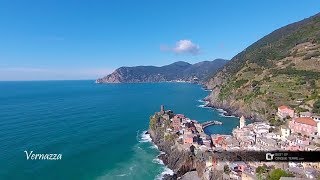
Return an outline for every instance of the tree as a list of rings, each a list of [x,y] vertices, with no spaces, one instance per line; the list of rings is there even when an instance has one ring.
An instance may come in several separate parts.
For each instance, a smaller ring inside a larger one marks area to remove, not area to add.
[[[256,169],[256,173],[258,174],[262,174],[267,172],[267,167],[264,163],[263,166],[258,166]]]
[[[278,180],[282,177],[294,177],[293,175],[279,168],[272,170],[268,176],[268,180]]]
[[[228,165],[224,165],[224,173],[229,174],[231,171]]]
[[[268,172],[268,168],[264,163],[263,166],[258,166],[256,169],[256,173],[259,180],[265,179],[263,178],[265,177],[264,174]]]

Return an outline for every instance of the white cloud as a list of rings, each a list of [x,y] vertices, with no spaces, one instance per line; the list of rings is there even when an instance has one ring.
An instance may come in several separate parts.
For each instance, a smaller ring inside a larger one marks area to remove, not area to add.
[[[200,49],[199,45],[195,44],[190,40],[185,39],[183,40],[179,40],[173,48],[171,48],[165,45],[160,46],[160,49],[163,51],[172,51],[179,54],[188,53],[195,55],[199,53]]]
[[[175,47],[174,50],[173,48],[174,52],[179,53],[188,53],[195,54],[199,53],[200,47],[192,42],[191,40],[181,40],[177,42]]]

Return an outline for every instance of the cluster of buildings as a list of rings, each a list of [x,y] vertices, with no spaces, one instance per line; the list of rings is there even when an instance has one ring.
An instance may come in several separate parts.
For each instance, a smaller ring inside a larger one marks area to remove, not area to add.
[[[178,136],[177,141],[176,141],[179,146],[184,149],[188,149],[193,148],[191,149],[206,151],[212,148],[211,137],[205,134],[201,123],[197,122],[196,120],[192,120],[186,117],[182,114],[175,114],[171,120],[171,127],[173,128],[168,128],[166,129],[166,133],[177,134]]]
[[[202,124],[188,118],[181,114],[175,114],[172,118],[166,117],[171,123],[171,128],[166,128],[166,133],[177,134],[176,144],[181,148],[211,153],[218,151],[271,151],[279,150],[296,151],[320,151],[320,117],[309,112],[297,113],[291,108],[287,106],[280,106],[276,115],[278,120],[283,120],[286,124],[279,127],[275,127],[265,122],[256,122],[246,125],[246,121],[243,115],[240,119],[238,127],[233,130],[231,135],[213,134],[209,136],[204,133]],[[211,159],[207,161],[206,165],[208,169],[222,169],[227,164],[231,171],[225,179],[257,179],[255,169],[266,163],[258,162],[243,162],[245,161],[230,162],[226,161],[220,162]],[[288,170],[297,175],[303,177],[314,178],[316,173],[320,172],[320,163],[301,162],[301,163],[286,162],[282,163],[268,162],[267,165],[272,165],[276,167]]]

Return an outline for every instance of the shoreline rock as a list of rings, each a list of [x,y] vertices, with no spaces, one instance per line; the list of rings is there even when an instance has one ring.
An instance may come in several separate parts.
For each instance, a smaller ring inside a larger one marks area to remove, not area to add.
[[[172,175],[168,175],[170,174],[165,175],[163,179],[168,180],[175,180],[179,177],[183,176],[184,174],[188,172],[196,169],[196,161],[195,157],[192,157],[192,153],[190,152],[178,150],[173,144],[165,141],[161,141],[159,136],[160,135],[155,132],[149,128],[148,133],[149,133],[153,143],[158,146],[159,151],[165,152],[163,153],[158,155],[158,158],[163,161],[164,165],[165,165],[175,173]]]
[[[216,109],[220,109],[224,110],[223,115],[228,116],[232,116],[239,117],[243,116],[248,119],[250,119],[254,122],[259,122],[263,121],[264,118],[257,113],[253,113],[247,109],[238,107],[239,106],[233,105],[229,102],[231,101],[226,101],[220,102],[213,100],[212,96],[214,96],[214,92],[211,93],[211,94],[204,98],[204,102],[205,100],[207,102],[205,106],[206,107],[208,107]]]

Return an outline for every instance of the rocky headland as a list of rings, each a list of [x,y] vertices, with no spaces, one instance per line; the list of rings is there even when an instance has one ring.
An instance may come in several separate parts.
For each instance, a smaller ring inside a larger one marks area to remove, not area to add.
[[[193,148],[185,147],[177,142],[178,135],[174,133],[168,133],[168,129],[172,129],[172,123],[171,125],[170,120],[174,115],[172,111],[168,111],[164,112],[157,112],[152,116],[150,118],[150,127],[147,133],[149,133],[153,143],[155,144],[162,153],[157,157],[162,160],[164,164],[175,173],[172,175],[165,175],[163,179],[170,180],[174,180],[178,178],[187,179],[216,179],[213,177],[222,176],[223,172],[221,171],[217,171],[213,172],[206,169],[206,162],[208,162],[210,158],[210,152],[200,151],[195,152]]]

